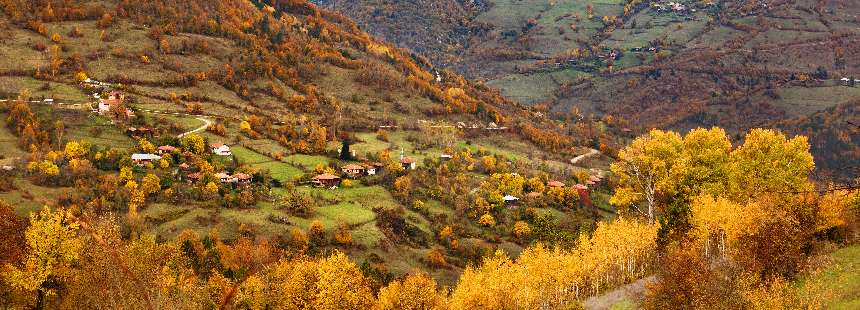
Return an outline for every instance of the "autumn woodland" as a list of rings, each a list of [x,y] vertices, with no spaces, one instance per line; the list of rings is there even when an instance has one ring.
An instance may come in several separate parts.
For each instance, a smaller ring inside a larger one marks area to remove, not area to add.
[[[853,309],[860,306],[860,169],[860,119],[856,48],[860,6],[849,1],[656,1],[542,1],[214,0],[210,1],[56,0],[0,0],[0,309]]]

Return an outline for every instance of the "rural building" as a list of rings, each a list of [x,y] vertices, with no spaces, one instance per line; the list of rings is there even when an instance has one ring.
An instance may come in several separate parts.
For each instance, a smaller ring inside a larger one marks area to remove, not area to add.
[[[587,186],[580,184],[576,184],[574,187],[576,190],[578,194],[579,198],[579,203],[580,207],[590,207],[592,206],[592,202],[590,198],[590,194]]]
[[[221,143],[214,143],[209,145],[212,152],[216,155],[223,156],[231,156],[232,154],[230,147],[225,144]]]
[[[554,180],[547,182],[547,185],[552,188],[562,188],[566,186],[566,184],[562,182]]]
[[[131,157],[134,163],[139,166],[145,166],[146,164],[150,164],[162,158],[158,155],[154,154],[134,153]]]
[[[440,156],[440,160],[444,162],[447,161],[451,161],[449,160],[453,159],[453,156],[448,154],[441,154]]]
[[[234,179],[233,178],[231,175],[225,172],[215,173],[215,177],[219,179],[221,183],[232,183]]]
[[[416,161],[414,159],[407,157],[401,159],[401,164],[405,170],[415,170],[417,167]]]
[[[186,175],[185,179],[189,184],[194,183],[195,183],[201,179],[202,177],[202,173],[198,172],[194,172],[196,173],[191,173],[187,175]]]
[[[236,173],[233,177],[234,180],[237,184],[242,185],[248,185],[252,183],[253,177],[250,175],[243,173]]]
[[[116,106],[120,106],[124,103],[125,95],[118,91],[113,91],[108,94],[108,99],[99,99],[98,108],[98,112],[101,114],[107,113],[112,109],[110,108]]]
[[[150,127],[131,127],[126,130],[127,134],[134,137],[149,136],[156,136],[160,134],[160,130],[158,128]]]
[[[519,203],[520,198],[511,195],[507,195],[503,197],[503,198],[505,205],[510,207],[515,206],[517,206]]]
[[[347,164],[341,168],[342,172],[352,178],[356,178],[365,174],[366,168],[363,166],[355,164]]]
[[[159,146],[156,153],[161,155],[174,152],[176,149],[177,148],[172,146],[166,145],[162,146]]]
[[[312,180],[312,184],[317,187],[328,187],[330,188],[339,186],[342,178],[331,174],[325,173],[315,176]]]

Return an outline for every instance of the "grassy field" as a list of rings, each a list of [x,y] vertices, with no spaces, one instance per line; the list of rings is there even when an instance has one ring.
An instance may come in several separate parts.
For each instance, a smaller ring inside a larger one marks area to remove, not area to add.
[[[91,98],[72,85],[38,80],[30,77],[0,77],[0,93],[7,93],[16,94],[25,89],[30,91],[31,100],[40,100],[44,98],[52,98],[59,102],[79,103],[80,102],[89,102]]]
[[[14,206],[16,214],[23,217],[27,217],[30,212],[38,211],[44,206],[55,201],[58,196],[69,191],[69,188],[52,188],[35,185],[22,177],[14,181],[18,190],[7,192],[0,192],[0,199]]]
[[[808,115],[831,107],[844,102],[860,97],[860,86],[855,87],[843,86],[829,86],[827,87],[793,87],[780,89],[778,92],[781,98],[777,100],[772,100],[773,104],[782,108],[797,116]]]
[[[4,150],[0,156],[0,164],[5,165],[12,164],[15,160],[21,156],[26,155],[26,152],[18,147],[18,138],[13,135],[12,131],[7,128],[4,124],[0,124],[0,149]],[[7,115],[4,114],[0,115],[4,120]]]
[[[825,309],[836,309],[841,310],[856,309],[860,309],[860,245],[854,245],[840,249],[829,255],[830,263],[821,270],[805,278],[798,282],[798,286],[800,290],[804,291],[815,290],[812,292],[823,291],[827,297],[824,301]]]

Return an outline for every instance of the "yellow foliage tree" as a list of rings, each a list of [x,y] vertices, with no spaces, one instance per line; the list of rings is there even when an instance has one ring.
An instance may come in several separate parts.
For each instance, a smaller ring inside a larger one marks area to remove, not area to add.
[[[25,233],[27,248],[27,253],[21,265],[7,265],[4,274],[5,280],[14,287],[27,291],[37,291],[37,308],[41,308],[44,304],[46,298],[54,293],[54,287],[72,278],[75,264],[80,257],[83,245],[78,233],[80,226],[72,214],[61,208],[53,212],[46,207],[41,212],[30,214],[30,225]],[[53,285],[45,286],[49,283]]]
[[[383,310],[408,309],[416,310],[431,309],[445,309],[446,297],[444,293],[438,290],[436,281],[424,273],[415,273],[406,277],[403,281],[397,280],[393,281],[387,286],[380,290],[376,308]]]

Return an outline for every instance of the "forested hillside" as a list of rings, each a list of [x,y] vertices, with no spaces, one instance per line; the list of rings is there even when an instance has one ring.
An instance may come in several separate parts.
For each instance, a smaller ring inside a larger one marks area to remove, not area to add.
[[[631,128],[641,132],[654,128],[685,130],[699,126],[722,126],[737,136],[754,127],[779,127],[792,133],[810,135],[813,140],[813,151],[825,173],[845,181],[853,176],[841,167],[856,165],[858,131],[847,122],[858,123],[857,114],[828,114],[852,105],[860,95],[857,86],[857,42],[860,8],[854,1],[746,1],[732,0],[710,1],[519,1],[499,0],[446,2],[452,9],[409,1],[327,0],[320,3],[354,18],[367,29],[394,42],[441,60],[446,55],[457,55],[442,62],[454,70],[472,78],[484,79],[512,100],[552,111],[553,117],[565,119],[592,115],[630,120]],[[822,116],[829,121],[824,131],[805,121]],[[450,10],[457,23],[433,23]]]
[[[580,309],[586,300],[632,283],[649,282],[643,296],[631,296],[628,305],[645,308],[796,309],[856,304],[857,286],[838,287],[821,279],[850,278],[860,232],[860,195],[856,184],[826,175],[853,176],[843,163],[855,161],[856,100],[784,117],[740,123],[691,121],[688,109],[674,108],[647,95],[659,81],[672,78],[681,103],[696,89],[680,77],[701,74],[687,56],[734,62],[740,49],[671,50],[660,42],[658,55],[633,65],[615,64],[593,46],[560,58],[522,61],[523,45],[555,43],[548,35],[529,43],[527,34],[541,34],[542,22],[584,19],[564,10],[581,10],[591,16],[578,28],[565,25],[571,41],[584,42],[622,30],[630,18],[597,18],[616,4],[547,3],[547,11],[523,28],[511,23],[493,41],[475,41],[474,32],[493,37],[493,23],[545,9],[522,2],[415,1],[434,10],[371,10],[380,21],[399,16],[424,19],[430,24],[407,45],[424,46],[430,33],[444,34],[449,51],[411,52],[370,35],[348,17],[302,0],[135,1],[131,0],[0,0],[0,250],[0,308],[67,309],[115,308],[170,309]],[[459,74],[457,64],[486,54],[496,53],[495,63],[472,62],[464,74],[511,74],[509,59],[524,77],[558,61],[579,64],[593,61],[589,75],[562,88],[569,93],[538,105],[519,104],[498,81],[472,81]],[[610,103],[567,114],[562,98]],[[829,66],[789,82],[807,92]],[[725,12],[761,12],[754,6],[726,5]],[[622,8],[626,15],[645,14],[641,2]],[[466,37],[484,52],[457,51]],[[651,123],[684,130],[645,130]],[[366,12],[360,1],[344,7]],[[853,82],[829,90],[850,91]],[[813,150],[835,150],[815,158]],[[749,75],[729,72],[727,80]],[[726,62],[726,72],[742,67]],[[382,25],[372,31],[397,29]],[[727,126],[705,128],[698,123]]]

